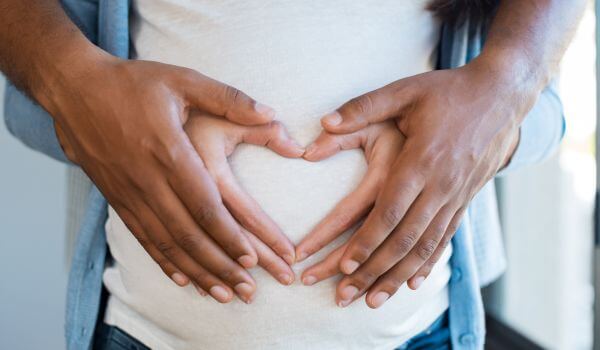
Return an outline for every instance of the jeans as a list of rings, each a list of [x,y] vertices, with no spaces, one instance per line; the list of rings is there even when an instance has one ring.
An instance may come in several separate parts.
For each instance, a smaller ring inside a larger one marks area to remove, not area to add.
[[[100,321],[96,331],[93,344],[93,350],[150,350],[150,348],[146,346],[122,330],[116,327],[107,325]]]
[[[448,316],[446,311],[424,331],[411,339],[395,350],[451,350]],[[110,326],[103,323],[100,323],[96,331],[93,350],[149,350],[149,348],[128,334],[116,327]]]
[[[448,311],[446,311],[424,331],[409,340],[404,344],[397,348],[396,350],[451,350],[451,343],[448,316]]]

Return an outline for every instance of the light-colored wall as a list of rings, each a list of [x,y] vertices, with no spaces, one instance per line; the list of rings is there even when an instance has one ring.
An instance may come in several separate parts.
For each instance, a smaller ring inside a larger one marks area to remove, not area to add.
[[[63,326],[67,272],[65,257],[65,177],[66,171],[65,166],[42,155],[28,149],[8,133],[3,122],[2,103],[0,98],[0,349],[22,350],[43,349],[65,349]],[[4,90],[4,79],[0,76],[0,97]]]
[[[495,293],[496,299],[487,307],[490,312],[545,348],[559,350],[590,349],[592,340],[592,322],[593,288],[591,278],[591,256],[593,244],[592,227],[592,198],[579,198],[573,191],[575,177],[563,168],[557,156],[546,163],[520,171],[504,179],[500,187],[502,219],[508,265],[506,272],[496,287]]]
[[[493,301],[487,308],[507,323],[546,348],[559,350],[592,349],[592,312],[594,293],[592,282],[593,214],[596,167],[593,148],[596,126],[596,83],[594,75],[595,59],[595,19],[593,2],[591,1],[577,33],[562,62],[559,85],[567,122],[566,134],[559,154],[543,164],[524,169],[505,178],[500,189],[502,219],[508,262],[507,272],[495,287]]]

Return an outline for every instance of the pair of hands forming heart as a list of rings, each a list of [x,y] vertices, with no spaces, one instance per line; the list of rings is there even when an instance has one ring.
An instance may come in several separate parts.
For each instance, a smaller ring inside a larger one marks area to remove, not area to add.
[[[486,66],[475,62],[455,70],[430,72],[399,80],[387,86],[353,99],[322,119],[324,130],[301,156],[310,161],[320,161],[340,151],[362,147],[368,163],[368,171],[359,186],[335,207],[296,248],[296,260],[301,261],[322,248],[366,216],[365,221],[349,241],[332,252],[322,261],[304,271],[301,282],[311,285],[341,272],[346,275],[338,284],[335,301],[343,308],[366,293],[366,304],[373,308],[381,307],[406,281],[411,289],[417,289],[429,274],[457,229],[467,205],[480,188],[508,163],[518,144],[520,127],[513,121],[523,117],[531,106],[531,100],[518,97],[518,92],[508,92],[505,85],[489,80]],[[298,156],[299,152],[286,151],[274,145],[293,144],[282,130],[275,141],[267,142],[267,146],[282,155]],[[284,261],[264,265],[274,276],[281,276]],[[482,93],[474,101],[471,92],[474,86],[481,86],[488,93]],[[259,261],[275,261],[275,256],[259,253]],[[498,96],[521,103],[512,106],[502,103]],[[229,144],[224,153],[231,154],[234,144]]]
[[[464,212],[474,195],[509,162],[518,145],[520,134],[519,125],[535,101],[536,93],[511,82],[510,77],[492,77],[489,62],[479,57],[467,65],[457,69],[434,71],[403,79],[353,99],[322,119],[322,125],[326,131],[305,153],[304,158],[318,160],[340,150],[357,146],[356,135],[369,135],[369,128],[380,129],[374,141],[361,141],[370,165],[367,175],[356,191],[343,200],[297,247],[297,260],[301,260],[320,249],[366,215],[365,220],[348,242],[334,251],[322,262],[304,271],[302,279],[305,284],[312,284],[340,272],[345,275],[337,285],[336,304],[345,307],[366,293],[366,304],[374,309],[380,307],[406,282],[411,289],[417,289],[429,274],[458,228]]]
[[[260,264],[285,285],[293,281],[290,265],[317,251],[363,217],[367,219],[345,246],[302,274],[304,284],[313,284],[340,271],[346,275],[338,284],[336,302],[344,307],[367,292],[366,304],[378,308],[405,282],[416,289],[432,268],[455,231],[462,214],[472,197],[509,159],[519,139],[518,125],[536,98],[536,94],[513,82],[512,77],[490,72],[490,64],[477,59],[462,68],[430,72],[400,80],[348,102],[321,120],[325,131],[306,151],[294,144],[280,124],[272,121],[276,112],[235,89],[188,69],[154,62],[121,60],[93,51],[94,67],[60,80],[51,97],[38,98],[55,119],[56,134],[68,158],[83,168],[149,255],[174,282],[182,286],[191,282],[220,302],[230,302],[235,294],[246,302],[251,302],[257,286],[246,269]],[[281,155],[316,161],[335,154],[338,150],[363,147],[369,162],[369,172],[355,192],[345,198],[296,248],[236,182],[227,164],[227,156],[241,142],[265,145]]]
[[[186,132],[216,183],[226,205],[238,220],[257,252],[258,264],[284,285],[291,284],[295,277],[288,263],[272,249],[276,244],[271,241],[269,245],[263,243],[259,237],[267,237],[270,231],[272,239],[280,240],[285,245],[291,244],[273,221],[241,187],[237,182],[227,162],[227,158],[240,143],[245,143],[264,146],[284,157],[295,158],[302,157],[309,161],[320,161],[343,150],[362,148],[365,152],[368,168],[366,175],[355,191],[342,200],[338,205],[296,248],[304,251],[303,246],[315,253],[315,245],[322,247],[344,232],[365,216],[372,205],[395,158],[404,141],[404,137],[391,121],[386,121],[369,126],[356,132],[341,135],[331,134],[325,131],[305,150],[301,148],[290,138],[283,125],[277,121],[257,126],[244,126],[217,117],[197,114],[190,117],[185,126]],[[306,270],[307,276],[303,280],[304,285],[311,285],[323,279],[339,273],[338,264],[345,245],[339,248],[324,261]],[[208,294],[199,287],[199,292],[203,295]],[[306,258],[308,253],[304,252],[302,259]],[[264,233],[257,235],[252,232]]]

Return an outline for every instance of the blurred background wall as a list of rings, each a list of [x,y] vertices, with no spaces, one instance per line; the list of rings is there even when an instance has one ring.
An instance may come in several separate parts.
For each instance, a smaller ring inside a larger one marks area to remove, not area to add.
[[[13,350],[50,349],[64,349],[63,322],[67,276],[67,267],[65,251],[66,184],[66,167],[42,155],[29,150],[7,132],[4,123],[2,114],[3,106],[0,98],[0,349]],[[4,90],[4,78],[0,76],[0,97]]]
[[[545,163],[516,172],[499,181],[500,209],[507,253],[508,267],[504,276],[487,290],[487,311],[544,348],[566,350],[591,349],[593,337],[593,312],[594,294],[592,274],[593,268],[593,215],[596,169],[594,148],[596,133],[596,95],[595,62],[596,57],[594,1],[589,1],[589,5],[578,31],[562,62],[559,87],[567,122],[566,134],[558,153]]]

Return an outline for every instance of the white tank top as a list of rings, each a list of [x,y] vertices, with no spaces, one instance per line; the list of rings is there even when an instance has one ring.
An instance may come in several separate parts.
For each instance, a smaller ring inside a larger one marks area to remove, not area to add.
[[[188,67],[238,88],[278,111],[277,116],[301,144],[309,144],[321,130],[319,118],[349,99],[399,79],[433,69],[440,27],[425,9],[427,0],[298,1],[284,0],[134,0],[133,41],[137,57]],[[291,286],[282,286],[260,268],[250,270],[258,287],[255,301],[249,306],[238,300],[224,305],[199,295],[192,287],[180,288],[167,278],[140,246],[115,213],[110,209],[106,227],[108,242],[115,264],[105,270],[104,283],[110,293],[105,322],[119,327],[154,349],[261,349],[343,350],[354,349],[392,349],[422,331],[448,308],[449,249],[419,290],[413,291],[404,286],[381,309],[373,310],[364,305],[364,297],[346,308],[336,307],[334,300],[337,277],[309,287],[297,281]],[[229,158],[235,173],[243,186],[296,244],[347,194],[355,187],[365,173],[366,164],[361,150],[346,151],[319,163],[283,158],[264,148],[244,144]],[[350,231],[323,252],[293,267],[297,277],[307,267],[319,260],[335,246],[348,239]]]

